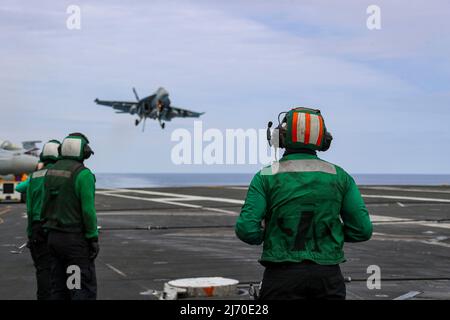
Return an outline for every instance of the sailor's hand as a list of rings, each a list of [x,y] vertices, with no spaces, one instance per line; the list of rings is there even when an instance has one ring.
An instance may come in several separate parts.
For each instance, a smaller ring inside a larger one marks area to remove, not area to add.
[[[89,259],[94,260],[97,256],[99,252],[99,247],[98,238],[91,238],[93,239],[88,239],[89,243]]]
[[[31,229],[32,227],[30,241],[35,244],[40,243],[45,243],[47,240],[46,234],[40,223],[33,223]]]

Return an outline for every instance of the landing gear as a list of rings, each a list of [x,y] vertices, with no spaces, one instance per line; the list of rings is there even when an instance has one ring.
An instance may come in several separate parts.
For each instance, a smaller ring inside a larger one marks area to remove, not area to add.
[[[165,123],[160,121],[162,120],[159,118],[158,117],[158,121],[162,129],[166,128],[165,127]]]
[[[21,196],[21,201],[20,199],[21,203],[26,203],[26,193],[22,193]]]
[[[143,120],[143,126],[142,130],[144,133],[145,129],[145,125],[146,119],[147,117],[145,116],[143,117],[142,117],[138,119],[135,120],[135,126],[138,126]]]

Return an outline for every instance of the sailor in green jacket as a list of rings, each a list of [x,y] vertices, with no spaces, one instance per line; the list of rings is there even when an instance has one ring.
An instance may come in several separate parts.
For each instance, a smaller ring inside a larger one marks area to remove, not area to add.
[[[44,226],[49,231],[48,244],[53,260],[51,276],[52,284],[52,299],[63,300],[96,300],[97,288],[95,266],[94,261],[99,251],[97,221],[95,206],[95,177],[87,167],[82,163],[93,154],[87,138],[82,133],[72,133],[61,143],[61,159],[47,173],[45,183],[45,191],[46,195],[43,213],[46,222]],[[78,269],[81,277],[79,287],[76,280],[72,281],[69,287],[68,276],[76,275]]]
[[[249,187],[246,199],[235,227],[236,234],[244,242],[255,245],[263,244],[263,251],[260,262],[265,268],[259,299],[301,299],[310,298],[345,299],[346,293],[345,284],[339,266],[345,259],[343,249],[344,242],[359,242],[369,240],[372,233],[372,225],[362,197],[352,177],[341,168],[318,158],[315,151],[326,151],[331,144],[332,136],[326,129],[324,121],[319,110],[304,108],[296,108],[287,112],[283,120],[273,132],[272,143],[286,150],[282,158],[270,166],[264,168],[255,175]]]
[[[49,140],[43,147],[40,157],[40,165],[34,173],[29,177],[26,190],[27,198],[27,214],[28,220],[27,229],[27,233],[29,240],[28,245],[34,264],[36,270],[37,288],[37,300],[46,300],[50,299],[50,279],[51,257],[47,245],[47,235],[43,228],[43,224],[41,212],[44,195],[44,186],[45,176],[48,171],[59,158],[59,150],[60,142],[56,140]]]
[[[23,194],[27,194],[26,193],[29,183],[30,177],[27,178],[27,179],[21,182],[16,186],[15,191]],[[36,168],[36,170],[39,170],[43,168],[41,168]],[[38,163],[38,167],[40,164],[42,163]]]

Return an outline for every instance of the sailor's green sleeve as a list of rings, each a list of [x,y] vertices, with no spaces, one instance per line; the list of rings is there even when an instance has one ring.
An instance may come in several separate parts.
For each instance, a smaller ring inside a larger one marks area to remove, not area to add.
[[[31,237],[32,233],[32,228],[31,230],[32,222],[32,198],[30,194],[30,178],[28,178],[27,181],[28,181],[25,192],[27,193],[26,201],[27,221],[27,230],[26,228],[27,236],[30,237]],[[17,191],[17,186],[16,189]]]
[[[31,212],[31,198],[29,195],[26,199],[27,221],[27,227],[26,231],[29,238],[31,235],[31,227],[32,221]],[[15,191],[23,194],[24,193],[30,193],[28,192],[27,192],[30,182],[30,176],[29,178],[16,185]]]
[[[87,239],[98,237],[97,220],[95,205],[95,178],[89,169],[83,169],[78,175],[75,182],[76,192],[81,202],[82,213],[82,217],[85,228],[85,235]]]
[[[236,235],[243,241],[249,244],[258,245],[262,243],[264,238],[264,230],[261,225],[261,223],[265,216],[267,207],[264,189],[263,177],[261,175],[259,171],[252,180],[248,190],[246,199],[236,223],[235,228]]]
[[[344,225],[344,240],[347,242],[360,242],[370,240],[373,230],[369,215],[363,199],[353,178],[346,173],[347,186],[347,190],[344,197],[341,211],[341,215]]]
[[[27,190],[30,180],[30,178],[29,178],[24,181],[23,181],[16,186],[15,191],[21,193],[25,193]]]

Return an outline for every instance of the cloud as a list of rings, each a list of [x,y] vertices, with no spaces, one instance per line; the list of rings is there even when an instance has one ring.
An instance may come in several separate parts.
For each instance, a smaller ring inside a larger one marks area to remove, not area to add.
[[[173,170],[198,171],[255,171],[255,166],[231,167],[175,167],[170,164],[170,130],[179,127],[192,128],[192,121],[184,119],[168,123],[168,130],[162,132],[155,123],[149,120],[145,134],[132,125],[133,117],[115,114],[106,108],[93,104],[94,97],[106,99],[134,100],[131,87],[135,86],[142,97],[161,86],[168,88],[174,105],[207,112],[204,117],[205,127],[230,128],[261,128],[281,111],[297,104],[321,107],[338,141],[352,141],[347,143],[338,142],[328,156],[342,164],[351,171],[384,172],[392,170],[391,164],[378,161],[378,147],[391,150],[406,131],[426,145],[424,150],[430,154],[444,142],[443,137],[449,134],[447,108],[450,98],[446,84],[449,79],[448,44],[440,40],[450,24],[442,12],[448,12],[449,4],[441,0],[431,5],[415,1],[405,5],[379,0],[382,11],[382,31],[368,31],[365,25],[367,1],[348,1],[345,5],[319,1],[251,1],[218,2],[206,1],[132,1],[129,5],[119,1],[77,1],[82,11],[82,30],[72,31],[65,29],[66,9],[70,1],[59,2],[45,1],[34,4],[6,1],[0,6],[0,42],[7,44],[0,49],[0,82],[3,102],[2,113],[8,120],[3,129],[17,139],[27,139],[36,134],[49,137],[65,135],[68,129],[88,132],[96,148],[96,157],[91,160],[95,169],[105,172],[122,171],[168,172]],[[363,151],[366,158],[354,159],[354,145],[376,146]],[[407,149],[396,155],[398,162],[414,158],[414,151]],[[408,170],[424,170],[420,162],[413,160]],[[437,131],[437,139],[427,143],[423,136]],[[430,157],[429,162],[440,163],[439,157]],[[436,112],[422,113],[431,105]],[[450,167],[443,166],[438,170],[450,172]],[[416,140],[409,137],[406,142],[413,144]]]

